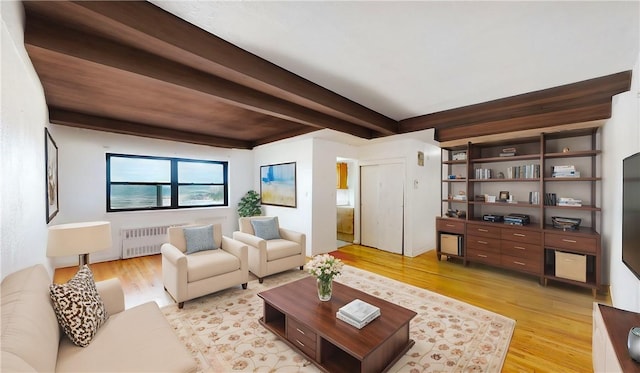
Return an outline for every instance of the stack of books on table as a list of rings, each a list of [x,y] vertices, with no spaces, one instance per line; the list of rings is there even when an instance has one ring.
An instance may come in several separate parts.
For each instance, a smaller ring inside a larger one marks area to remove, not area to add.
[[[380,316],[380,309],[377,307],[358,299],[356,299],[342,307],[337,311],[336,316],[339,319],[359,329],[360,329],[376,318]]]
[[[575,177],[578,178],[580,177],[580,172],[575,170],[575,166],[573,165],[561,165],[559,166],[552,166],[552,177],[557,178]]]

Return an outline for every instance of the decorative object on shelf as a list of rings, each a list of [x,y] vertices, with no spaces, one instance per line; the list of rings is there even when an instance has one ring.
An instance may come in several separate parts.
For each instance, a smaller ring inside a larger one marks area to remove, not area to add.
[[[498,175],[498,179],[504,179],[505,177],[504,173],[503,172],[499,172]]]
[[[498,199],[501,202],[506,202],[510,199],[510,195],[509,191],[500,191]]]
[[[474,201],[479,202],[485,202],[485,195],[477,195],[474,197]]]
[[[566,153],[570,151],[570,148],[568,147],[564,147],[562,150],[563,153]]]
[[[489,214],[485,214],[482,218],[483,221],[494,222],[503,222],[504,218],[502,215]]]
[[[529,215],[523,214],[518,214],[513,213],[509,214],[504,217],[504,222],[505,224],[514,225],[518,225],[522,226],[527,225],[530,223],[530,219]]]
[[[308,272],[312,275],[317,278],[317,286],[318,296],[321,301],[327,301],[331,299],[332,293],[332,282],[335,277],[341,274],[343,266],[343,262],[329,254],[321,254],[313,257],[311,261],[307,263]]]
[[[261,203],[264,205],[271,205],[296,208],[296,162],[260,166],[260,183]]]
[[[445,216],[456,218],[461,218],[461,219],[466,217],[466,213],[465,211],[450,209],[449,208]]]
[[[238,209],[237,209],[239,217],[243,217],[260,216],[262,212],[260,204],[260,197],[258,193],[253,190],[249,190],[241,199],[238,204]]]
[[[582,219],[576,218],[561,217],[553,216],[552,219],[552,223],[554,228],[561,229],[565,231],[570,230],[578,230]]]
[[[496,201],[496,196],[488,195],[486,195],[485,198],[486,202],[491,203],[495,203]]]
[[[46,173],[45,177],[46,193],[46,199],[47,203],[46,208],[46,222],[48,223],[55,217],[59,210],[58,193],[58,149],[56,144],[47,128],[45,128],[45,167]]]
[[[462,160],[466,160],[467,156],[467,152],[466,151],[463,151],[459,152],[454,152],[452,155],[452,160],[458,161]]]
[[[629,332],[628,337],[628,341],[627,345],[629,354],[632,359],[640,363],[640,327],[632,327]]]

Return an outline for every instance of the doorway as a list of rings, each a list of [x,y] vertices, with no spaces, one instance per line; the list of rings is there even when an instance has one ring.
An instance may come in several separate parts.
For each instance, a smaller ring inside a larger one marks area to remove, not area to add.
[[[361,204],[360,208],[361,240],[362,245],[368,246],[395,253],[403,254],[404,212],[404,163],[390,163],[382,164],[361,166],[360,171],[360,200]]]

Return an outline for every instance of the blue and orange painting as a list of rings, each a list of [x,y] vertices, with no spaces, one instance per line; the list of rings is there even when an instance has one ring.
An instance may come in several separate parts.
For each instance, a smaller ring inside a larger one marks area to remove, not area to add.
[[[296,162],[261,166],[261,204],[284,206],[291,207],[296,207]]]

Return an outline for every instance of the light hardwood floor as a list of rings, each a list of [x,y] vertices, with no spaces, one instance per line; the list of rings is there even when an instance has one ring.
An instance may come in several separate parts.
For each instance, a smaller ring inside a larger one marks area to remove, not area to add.
[[[392,278],[454,298],[503,315],[516,320],[516,326],[504,366],[503,372],[592,372],[591,348],[592,320],[591,311],[593,301],[610,304],[610,297],[600,294],[594,299],[590,290],[552,282],[546,287],[541,286],[536,277],[476,264],[465,267],[459,262],[437,261],[434,250],[413,258],[356,245],[348,245],[332,253],[347,264]],[[159,255],[90,265],[97,280],[119,276],[125,289],[127,308],[153,299],[162,306],[173,302],[163,289],[161,274],[161,260]],[[78,267],[56,269],[54,282],[63,282],[73,276]]]

